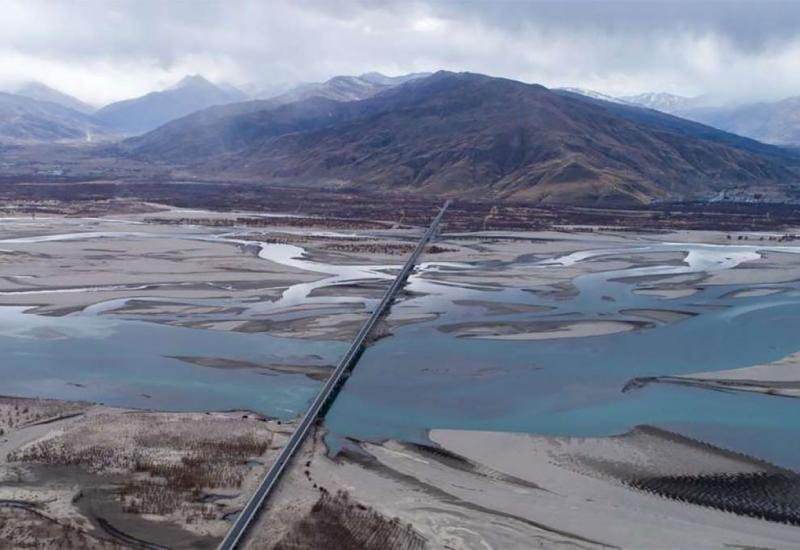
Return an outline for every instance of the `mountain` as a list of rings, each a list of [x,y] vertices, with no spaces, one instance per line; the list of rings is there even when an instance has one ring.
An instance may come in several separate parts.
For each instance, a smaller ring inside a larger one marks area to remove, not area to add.
[[[369,72],[361,75],[357,78],[377,84],[387,86],[396,86],[413,80],[430,76],[432,73],[423,72],[417,73],[411,73],[403,75],[393,76],[387,76],[377,72]]]
[[[593,99],[615,103],[630,104],[626,100],[598,92],[590,89],[570,87],[562,87],[553,90],[557,92],[561,91],[582,96]]]
[[[202,158],[245,148],[255,140],[277,136],[294,131],[315,128],[325,121],[327,116],[339,118],[347,103],[316,97],[302,101],[282,104],[279,100],[259,100],[212,107],[166,124],[144,135],[126,140],[123,147],[139,156],[176,163],[196,163]]]
[[[51,102],[84,114],[92,114],[96,109],[90,105],[74,97],[59,91],[42,83],[31,81],[19,86],[14,92],[15,94],[37,100]]]
[[[690,98],[664,93],[649,93],[636,96],[631,96],[620,98],[626,101],[715,127],[720,129],[767,143],[779,145],[800,145],[800,97],[793,97],[773,102],[765,102],[738,104],[728,104],[716,103],[712,99],[703,97]]]
[[[158,127],[165,123],[211,106],[236,102],[248,99],[245,94],[229,86],[224,88],[213,84],[201,76],[196,75],[186,77],[173,87],[163,91],[153,92],[140,97],[110,104],[97,111],[94,116],[106,126],[122,133],[133,134],[140,134]]]
[[[251,82],[243,84],[239,87],[251,100],[262,100],[271,98],[286,93],[296,86],[292,83],[281,80],[282,81],[258,82]]]
[[[651,92],[630,96],[623,96],[617,99],[630,103],[672,114],[678,114],[689,109],[697,107],[701,102],[703,98],[693,97],[688,97],[662,92]]]
[[[228,83],[223,82],[215,85],[224,92],[229,95],[231,99],[235,102],[245,101],[251,99],[250,95],[244,91]]]
[[[90,141],[97,137],[103,136],[106,132],[92,117],[50,101],[42,101],[16,94],[0,93],[0,141],[19,143],[30,142],[81,141]]]
[[[800,97],[793,97],[774,102],[765,102],[731,106],[697,108],[686,110],[684,116],[728,131],[753,138],[766,143],[781,145],[800,145]]]
[[[406,75],[391,77],[374,72],[356,76],[336,76],[327,81],[320,83],[310,83],[302,84],[282,94],[268,99],[278,104],[283,104],[300,101],[314,97],[319,97],[337,101],[355,101],[368,98],[388,89],[419,78],[431,76],[427,73],[414,73]]]
[[[381,84],[353,76],[337,76],[323,83],[309,83],[300,85],[285,93],[273,98],[277,103],[289,103],[315,97],[321,97],[338,101],[353,101],[368,98],[390,87],[389,85]]]
[[[767,190],[778,194],[798,183],[798,159],[787,151],[648,109],[592,99],[568,92],[555,93],[543,87],[478,74],[441,72],[388,89],[362,101],[339,102],[319,97],[275,107],[255,102],[248,111],[198,113],[123,144],[131,155],[187,165],[198,172],[255,178],[262,181],[341,181],[357,187],[501,200],[506,199],[556,203],[613,204],[709,197],[727,189]]]
[[[264,131],[271,135],[276,135],[294,128],[298,120],[307,120],[313,125],[334,109],[341,111],[345,109],[337,103],[357,100],[362,93],[371,96],[378,92],[388,90],[395,86],[431,75],[424,73],[416,73],[394,77],[388,77],[375,72],[357,77],[335,77],[324,83],[306,84],[291,91],[268,99],[254,100],[213,107],[189,115],[179,120],[166,124],[146,140],[133,139],[130,143],[138,143],[137,152],[146,154],[182,158],[188,149],[193,154],[209,155],[240,146],[245,146],[252,133]],[[275,121],[271,128],[265,129],[263,124],[257,128],[251,128],[246,115],[264,111],[269,111],[285,105],[293,105],[275,113]]]

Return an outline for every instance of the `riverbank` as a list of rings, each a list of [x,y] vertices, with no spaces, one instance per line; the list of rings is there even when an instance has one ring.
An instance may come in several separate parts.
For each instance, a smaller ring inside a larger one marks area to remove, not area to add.
[[[92,404],[36,399],[0,398],[0,547],[18,547],[29,542],[37,548],[135,547],[138,540],[161,547],[180,548],[213,548],[228,529],[230,516],[240,509],[292,431],[294,423],[276,421],[248,411],[176,413],[119,409]]]
[[[369,511],[374,532],[395,535],[388,549],[415,548],[421,539],[425,548],[714,548],[747,547],[793,548],[800,544],[800,529],[676,500],[687,495],[664,496],[634,488],[635,480],[683,475],[696,480],[718,476],[780,475],[786,471],[757,460],[683,438],[665,431],[641,427],[621,436],[608,438],[565,438],[494,432],[436,430],[430,433],[431,447],[389,441],[380,445],[353,441],[334,459],[328,458],[319,436],[308,442],[269,505],[247,548],[311,548],[303,530],[311,524],[336,535],[343,541],[364,540],[357,528],[359,512]],[[764,504],[765,496],[754,491],[751,502]],[[722,491],[718,498],[742,498]],[[793,489],[797,489],[797,478],[790,478]],[[368,541],[362,548],[379,548]]]

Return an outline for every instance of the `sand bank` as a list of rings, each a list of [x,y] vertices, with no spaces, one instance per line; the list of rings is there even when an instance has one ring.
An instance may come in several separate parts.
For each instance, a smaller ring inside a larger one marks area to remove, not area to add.
[[[646,296],[653,296],[662,297],[668,299],[676,299],[690,296],[696,293],[697,289],[693,287],[679,288],[655,287],[657,288],[640,288],[632,290],[634,293]]]
[[[784,288],[751,288],[753,289],[738,290],[728,295],[728,297],[737,298],[746,298],[770,296],[772,295],[779,294],[788,290]]]
[[[332,366],[310,365],[278,364],[267,364],[248,361],[214,357],[196,357],[176,356],[173,358],[192,364],[204,367],[227,369],[251,369],[267,375],[286,374],[301,374],[315,380],[325,381],[332,371]]]
[[[783,469],[659,430],[642,427],[622,436],[607,438],[567,438],[493,432],[434,430],[429,435],[435,447],[388,442],[384,444],[353,443],[334,460],[327,457],[319,438],[308,442],[291,472],[270,503],[247,548],[308,548],[302,545],[284,545],[282,541],[298,541],[298,531],[311,520],[345,536],[354,526],[347,510],[369,510],[383,519],[397,518],[396,524],[413,530],[413,536],[406,533],[402,544],[383,546],[388,549],[412,548],[416,536],[422,537],[429,548],[695,548],[757,547],[790,548],[800,545],[800,529],[683,502],[634,488],[631,481],[656,476],[732,476],[785,475]],[[319,516],[321,498],[342,492],[348,495],[347,505],[337,513]]]
[[[437,327],[443,332],[450,333],[462,338],[502,340],[541,340],[565,338],[577,338],[606,335],[652,327],[653,323],[641,321],[588,320],[586,321],[511,321],[503,323],[469,322],[447,325]]]
[[[671,323],[691,318],[697,315],[697,314],[690,312],[661,309],[626,309],[619,312],[623,314],[635,316],[653,320],[663,323]]]
[[[707,372],[678,376],[666,376],[635,378],[628,382],[623,391],[639,388],[649,384],[660,383],[683,385],[721,391],[739,391],[752,392],[785,397],[800,397],[800,352],[791,355],[770,363],[735,369]]]
[[[452,300],[454,305],[470,307],[479,307],[484,309],[486,315],[505,315],[523,313],[537,313],[550,310],[551,307],[525,304],[502,302],[496,302],[480,300]]]

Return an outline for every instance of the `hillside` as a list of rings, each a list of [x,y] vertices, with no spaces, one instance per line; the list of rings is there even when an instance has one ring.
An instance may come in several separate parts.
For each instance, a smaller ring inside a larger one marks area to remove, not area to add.
[[[220,153],[247,146],[251,140],[306,129],[314,128],[339,118],[348,113],[357,112],[359,108],[352,109],[339,104],[368,98],[408,82],[429,76],[421,73],[390,77],[377,73],[368,73],[358,77],[344,76],[335,77],[323,83],[306,84],[272,98],[240,102],[208,108],[171,122],[142,138],[134,138],[129,141],[138,153],[181,162],[185,159],[192,163],[191,157]]]
[[[785,151],[654,111],[589,99],[567,92],[555,93],[543,87],[474,74],[440,72],[430,77],[412,81],[362,101],[342,103],[317,98],[272,108],[268,105],[252,106],[250,111],[206,116],[210,121],[199,134],[195,115],[125,143],[131,154],[191,166],[195,171],[270,180],[339,180],[355,185],[457,196],[538,201],[548,203],[634,203],[710,196],[728,188],[777,193],[799,180],[796,170],[797,159]]]
[[[229,86],[218,86],[199,76],[189,76],[180,81],[176,86],[167,90],[149,93],[141,97],[117,102],[104,107],[95,113],[96,120],[118,132],[128,134],[140,134],[151,130],[171,121],[212,106],[242,101],[246,98],[244,94]]]

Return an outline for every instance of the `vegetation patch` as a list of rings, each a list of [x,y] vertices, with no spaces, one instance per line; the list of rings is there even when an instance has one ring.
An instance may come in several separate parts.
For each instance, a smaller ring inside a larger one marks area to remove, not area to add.
[[[397,518],[389,519],[373,509],[351,500],[346,492],[341,491],[333,495],[324,491],[306,516],[299,520],[287,534],[279,541],[273,550],[307,550],[321,548],[335,548],[341,550],[421,550],[426,548],[426,539],[409,524],[404,524]]]
[[[219,505],[202,502],[203,496],[207,490],[240,489],[250,469],[248,462],[266,453],[272,441],[272,433],[265,423],[254,419],[244,422],[241,415],[226,415],[129,413],[97,415],[63,433],[44,439],[22,448],[8,457],[10,461],[65,466],[78,466],[92,473],[124,476],[118,492],[124,510],[131,513],[170,516],[189,523],[196,519],[220,519],[224,512]]]

